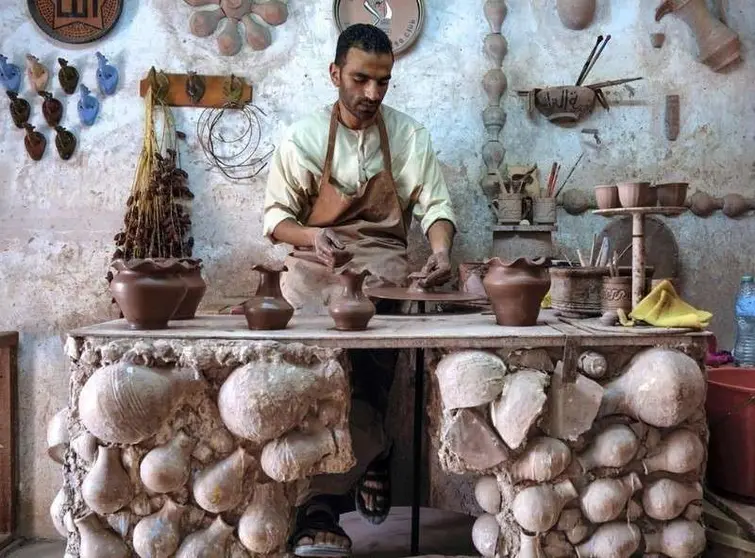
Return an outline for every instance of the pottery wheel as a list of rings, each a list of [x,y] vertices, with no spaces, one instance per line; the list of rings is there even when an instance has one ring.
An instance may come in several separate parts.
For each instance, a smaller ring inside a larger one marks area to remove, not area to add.
[[[364,288],[364,294],[370,297],[393,300],[412,301],[441,302],[459,302],[481,300],[478,294],[456,291],[426,291],[428,292],[410,290],[404,287],[374,287],[374,288]]]
[[[678,246],[673,233],[664,222],[655,217],[647,216],[645,220],[645,265],[654,267],[653,278],[678,277]],[[613,249],[620,253],[628,246],[632,244],[632,220],[631,216],[616,218],[604,227],[598,238],[597,246],[600,246],[603,238],[607,236]],[[632,266],[632,252],[631,247],[619,260],[619,266]]]

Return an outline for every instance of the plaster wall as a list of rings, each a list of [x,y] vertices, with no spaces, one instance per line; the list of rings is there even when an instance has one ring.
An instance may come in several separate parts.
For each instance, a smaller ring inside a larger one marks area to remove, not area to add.
[[[86,85],[95,90],[95,50],[100,49],[122,72],[117,95],[102,99],[101,114],[93,127],[82,130],[75,115],[76,98],[60,97],[67,104],[63,125],[75,131],[80,145],[71,161],[61,162],[54,151],[52,133],[42,122],[40,100],[32,101],[32,122],[48,136],[48,151],[41,163],[30,162],[23,148],[23,135],[4,112],[0,129],[0,328],[21,331],[19,374],[21,530],[25,534],[54,535],[47,509],[61,482],[60,468],[46,457],[45,430],[48,419],[66,403],[69,377],[62,349],[65,332],[73,327],[115,317],[104,276],[125,206],[141,144],[144,116],[137,83],[152,65],[167,71],[243,75],[255,85],[255,103],[266,112],[262,130],[268,145],[273,145],[286,126],[334,96],[326,73],[337,35],[331,19],[332,2],[291,0],[289,22],[273,31],[274,45],[261,53],[245,47],[236,58],[219,57],[213,39],[198,39],[187,33],[191,7],[177,0],[128,0],[116,30],[99,44],[79,48],[54,43],[35,28],[23,0],[2,0],[0,7],[0,51],[19,65],[28,51],[57,72],[56,59],[62,55],[78,68]],[[502,135],[509,164],[537,162],[542,169],[558,158],[567,170],[583,148],[587,152],[570,185],[588,190],[595,184],[626,178],[679,179],[717,196],[736,191],[749,196],[755,176],[755,108],[753,104],[755,10],[748,0],[725,1],[727,21],[742,39],[745,62],[726,74],[717,74],[695,61],[695,40],[681,21],[669,16],[658,26],[653,21],[654,1],[602,0],[592,27],[582,32],[567,31],[558,21],[553,0],[510,1],[503,31],[510,48],[503,67],[510,85],[503,104],[509,118]],[[427,20],[416,48],[397,62],[387,103],[416,117],[429,128],[457,209],[461,229],[455,248],[456,262],[489,256],[492,240],[488,227],[494,222],[479,185],[483,131],[480,115],[485,103],[480,79],[490,65],[482,53],[482,40],[487,30],[480,1],[426,0]],[[195,255],[205,259],[209,306],[247,295],[254,289],[253,263],[279,259],[286,249],[272,247],[260,236],[265,173],[248,182],[232,182],[208,170],[196,139],[197,110],[176,110],[177,126],[189,136],[181,156],[195,197],[193,212]],[[678,239],[687,299],[716,313],[713,327],[725,347],[733,342],[733,302],[740,274],[754,271],[748,240],[755,230],[751,217],[734,222],[718,214],[706,220],[689,215],[669,222]],[[614,36],[590,77],[596,81],[643,75],[646,80],[610,91],[611,112],[599,109],[576,129],[557,129],[541,119],[528,120],[514,89],[573,82],[598,32]],[[560,215],[558,241],[571,248],[582,246],[606,224],[602,217]],[[681,94],[681,136],[669,144],[663,134],[663,99],[668,92]],[[599,128],[602,144],[596,148],[578,132],[581,127]],[[651,49],[648,34],[663,30],[668,37],[662,50]],[[28,84],[21,93],[32,100]],[[413,252],[419,262],[424,252]]]

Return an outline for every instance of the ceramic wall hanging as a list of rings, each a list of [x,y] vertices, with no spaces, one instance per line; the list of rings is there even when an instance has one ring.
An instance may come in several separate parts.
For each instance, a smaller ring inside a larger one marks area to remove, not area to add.
[[[39,62],[37,58],[30,54],[26,54],[26,72],[30,85],[38,92],[45,90],[49,79],[49,72],[45,66]]]
[[[61,102],[53,97],[52,94],[46,91],[40,91],[39,94],[44,100],[42,106],[42,112],[46,122],[51,128],[55,128],[61,121],[63,114],[63,106]]]
[[[17,93],[19,92],[22,76],[21,69],[16,65],[8,62],[6,57],[0,54],[0,83],[9,91]]]
[[[352,0],[333,0],[333,17],[339,33],[351,25],[359,23],[374,25],[384,31],[389,37],[392,43],[394,55],[400,56],[410,48],[418,38],[422,28],[424,17],[424,0],[366,0],[362,2],[356,2]]]
[[[56,132],[55,145],[61,159],[65,160],[69,160],[73,154],[76,148],[77,142],[75,135],[61,126],[56,126],[55,129]]]
[[[556,6],[558,15],[563,25],[569,29],[576,30],[580,30],[585,28],[590,25],[594,17],[596,6],[596,0],[556,0]]]
[[[58,62],[61,67],[58,73],[58,79],[62,89],[66,94],[70,95],[74,94],[78,85],[80,77],[76,68],[68,64],[66,60],[62,58],[58,58]]]
[[[242,38],[239,32],[239,23],[244,23],[246,43],[254,50],[263,50],[272,44],[272,38],[269,28],[261,25],[252,18],[252,14],[260,18],[270,26],[279,26],[288,19],[288,10],[287,5],[279,0],[268,0],[264,2],[253,0],[183,0],[191,6],[198,7],[212,5],[219,6],[213,9],[194,12],[190,18],[189,25],[191,33],[198,37],[210,37],[222,23],[222,29],[217,38],[218,50],[222,55],[229,56],[237,54],[242,46]]]
[[[18,94],[9,89],[6,92],[10,100],[9,108],[12,119],[17,128],[23,128],[25,123],[27,123],[30,116],[31,108],[29,104],[25,99],[18,97]]]
[[[79,87],[80,93],[80,98],[77,104],[77,110],[81,123],[86,126],[91,126],[95,121],[99,111],[99,102],[95,97],[90,94],[90,90],[85,85],[81,84]]]
[[[44,33],[58,41],[70,44],[79,44],[91,42],[103,37],[114,28],[122,12],[124,0],[69,0],[56,2],[49,0],[27,0],[27,5],[33,20]]]
[[[33,160],[37,161],[41,159],[46,148],[47,140],[43,134],[35,131],[35,127],[28,123],[24,123],[24,127],[26,131],[26,135],[24,139],[24,143],[28,154]]]
[[[98,68],[96,72],[96,78],[101,92],[105,95],[113,95],[118,85],[119,78],[119,74],[116,68],[112,65],[108,63],[108,59],[99,52],[95,52],[98,62]]]

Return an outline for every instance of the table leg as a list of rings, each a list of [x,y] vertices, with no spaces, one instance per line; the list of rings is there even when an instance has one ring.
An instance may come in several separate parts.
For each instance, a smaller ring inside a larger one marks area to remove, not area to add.
[[[410,556],[419,556],[420,514],[420,510],[422,487],[422,470],[423,462],[422,458],[423,436],[424,394],[424,352],[423,348],[418,348],[415,353],[414,420],[413,445],[413,490],[411,520],[411,533]],[[425,313],[425,301],[418,301],[418,313]]]
[[[644,296],[645,286],[645,253],[644,230],[644,215],[639,213],[633,213],[632,218],[632,309],[636,307]]]

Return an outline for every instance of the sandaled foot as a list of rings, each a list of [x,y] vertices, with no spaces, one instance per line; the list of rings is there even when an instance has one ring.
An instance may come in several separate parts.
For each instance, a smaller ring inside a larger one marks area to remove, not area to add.
[[[355,487],[355,506],[360,515],[373,524],[378,525],[385,521],[391,507],[390,453],[373,461]]]
[[[335,516],[331,513],[321,508],[306,510],[298,522],[296,531],[291,540],[291,545],[295,556],[308,558],[309,557],[338,558],[351,556],[351,541],[338,523]]]

